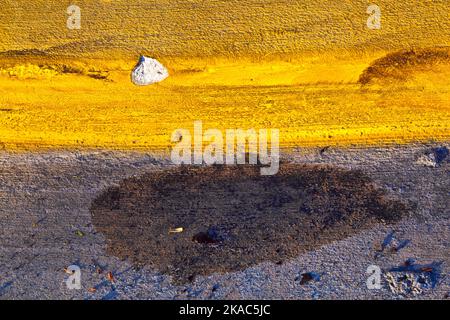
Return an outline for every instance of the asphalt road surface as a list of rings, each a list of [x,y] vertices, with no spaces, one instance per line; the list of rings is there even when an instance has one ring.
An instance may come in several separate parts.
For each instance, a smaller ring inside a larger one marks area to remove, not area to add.
[[[364,299],[445,299],[450,291],[449,267],[450,259],[449,207],[450,203],[449,156],[445,155],[434,168],[417,162],[420,157],[442,145],[415,145],[398,147],[359,149],[301,149],[281,155],[283,163],[300,167],[306,165],[310,175],[300,175],[306,192],[296,196],[293,190],[280,188],[265,195],[262,183],[255,189],[261,201],[268,195],[271,200],[264,208],[264,220],[259,229],[253,225],[248,229],[254,236],[245,236],[246,221],[255,221],[253,202],[247,199],[238,210],[241,228],[234,229],[218,212],[226,213],[227,201],[214,201],[214,194],[231,199],[230,182],[226,188],[219,184],[209,185],[218,192],[206,191],[195,177],[180,184],[182,179],[164,180],[159,189],[152,184],[152,176],[158,177],[173,169],[168,158],[145,153],[91,152],[0,153],[0,299],[267,299]],[[177,209],[195,196],[197,187],[203,190],[199,199],[203,219],[207,219],[205,201],[217,204],[212,215],[225,229],[202,229],[193,221],[189,222],[198,229],[190,230],[184,211]],[[304,224],[295,229],[296,222],[276,221],[268,213],[290,213],[289,208],[298,208],[301,196],[305,206],[314,212],[308,223],[319,222],[313,229],[307,229]],[[398,201],[406,206],[397,219],[389,219],[389,205],[385,206],[387,217],[373,220],[371,216],[373,190],[382,190],[386,198],[374,197],[380,202]],[[330,176],[330,172],[346,172],[365,179],[336,192],[340,175]],[[81,289],[69,289],[66,282],[70,275],[64,270],[71,265],[79,266],[81,273]],[[333,207],[339,216],[328,235],[313,237],[323,231],[322,212],[332,212]],[[368,266],[378,266],[381,271],[381,289],[368,289]],[[161,231],[177,226],[177,218],[185,227],[183,232],[170,234]],[[358,213],[340,205],[344,192]],[[323,179],[312,175],[312,168],[329,168]],[[115,211],[131,217],[123,220],[107,214]],[[300,238],[307,230],[315,230],[309,238]],[[166,191],[164,197],[152,197],[152,193]],[[255,185],[244,178],[241,187]],[[346,213],[355,215],[353,220],[345,220]],[[165,237],[170,237],[171,246],[163,244]],[[187,195],[182,193],[183,188],[189,189]],[[276,252],[278,244],[284,252]],[[173,198],[169,191],[176,188]],[[114,199],[114,189],[120,195]],[[361,201],[353,199],[359,193]],[[258,244],[251,239],[261,239]],[[200,272],[202,265],[207,272]],[[321,200],[323,205],[315,207]]]

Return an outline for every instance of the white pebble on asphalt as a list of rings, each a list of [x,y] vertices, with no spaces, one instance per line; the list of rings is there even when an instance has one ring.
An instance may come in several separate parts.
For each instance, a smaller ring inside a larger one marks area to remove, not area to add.
[[[131,77],[132,81],[135,85],[144,86],[163,81],[165,79],[169,76],[168,70],[158,61],[154,59],[143,56],[141,56],[138,63],[132,72]]]

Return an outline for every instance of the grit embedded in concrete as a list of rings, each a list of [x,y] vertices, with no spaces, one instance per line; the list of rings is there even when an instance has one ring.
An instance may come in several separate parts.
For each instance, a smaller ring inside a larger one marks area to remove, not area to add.
[[[93,200],[109,187],[118,185],[124,179],[145,174],[171,165],[167,158],[143,153],[95,152],[0,153],[0,299],[221,299],[343,299],[392,299],[403,298],[426,299],[443,299],[450,290],[449,268],[450,258],[449,208],[450,196],[449,162],[447,158],[435,167],[428,167],[415,162],[424,153],[435,145],[414,145],[401,147],[358,149],[302,149],[284,154],[283,161],[310,164],[327,164],[348,169],[360,169],[377,184],[399,198],[417,205],[413,213],[394,225],[377,224],[369,229],[342,240],[331,243],[278,264],[263,262],[241,271],[197,277],[192,283],[175,285],[171,278],[149,267],[137,268],[128,261],[122,261],[106,253],[106,238],[93,227],[90,209]],[[377,265],[385,272],[392,268],[404,264],[410,257],[421,266],[440,261],[439,278],[435,287],[424,290],[423,294],[402,296],[391,293],[384,279],[380,290],[369,290],[366,285],[368,265]],[[69,290],[64,282],[68,276],[63,269],[74,263],[81,267],[82,290]],[[395,243],[407,243],[402,249],[378,252],[384,240],[392,231]],[[301,285],[299,279],[304,272],[316,272],[321,278]],[[107,280],[107,272],[113,272],[114,282]]]

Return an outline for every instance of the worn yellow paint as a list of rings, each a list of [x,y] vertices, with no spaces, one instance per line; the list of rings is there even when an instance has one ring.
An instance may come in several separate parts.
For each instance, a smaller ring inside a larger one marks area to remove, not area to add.
[[[55,54],[90,57],[108,57],[120,55],[130,58],[142,52],[159,58],[170,56],[185,57],[225,56],[231,58],[246,56],[258,57],[275,54],[295,54],[309,52],[337,50],[339,55],[348,50],[362,52],[369,50],[396,50],[419,46],[428,47],[439,45],[449,45],[450,25],[448,0],[342,0],[338,1],[322,0],[150,0],[115,0],[111,1],[91,0],[62,1],[58,0],[0,0],[0,51],[35,49],[48,50]],[[381,30],[369,30],[365,24],[369,16],[366,11],[371,3],[375,3],[380,7],[382,16]],[[70,30],[66,28],[67,7],[74,4],[81,8],[81,30]]]
[[[358,77],[373,60],[401,48],[448,45],[449,26],[447,1],[436,1],[418,4],[414,1],[379,1],[383,12],[383,29],[378,31],[368,30],[365,25],[367,1],[342,1],[332,4],[328,1],[306,1],[300,4],[292,1],[156,1],[143,5],[134,0],[124,1],[77,1],[82,9],[82,30],[68,30],[65,26],[65,9],[69,3],[57,1],[34,1],[31,5],[1,0],[0,27],[0,51],[6,52],[0,58],[0,146],[8,150],[73,149],[99,148],[106,149],[167,150],[171,145],[170,138],[172,131],[178,128],[192,129],[194,120],[202,120],[204,129],[213,128],[280,128],[280,143],[284,147],[339,145],[374,145],[423,141],[450,141],[450,87],[447,83],[450,73],[450,65],[445,64],[430,70],[419,70],[406,81],[362,86],[357,83]],[[136,87],[130,81],[130,72],[141,52],[161,60],[170,69],[170,77],[162,83],[146,87]],[[33,49],[46,51],[43,56]]]
[[[26,66],[24,75],[0,76],[0,135],[3,146],[8,149],[65,148],[95,148],[164,150],[171,146],[170,138],[172,131],[178,128],[192,129],[194,120],[203,120],[204,129],[249,128],[280,128],[280,144],[285,147],[334,145],[399,143],[434,140],[445,141],[449,139],[450,108],[449,103],[450,91],[444,80],[450,73],[442,69],[438,75],[443,79],[432,79],[430,73],[415,75],[421,80],[383,88],[378,85],[361,87],[356,80],[369,61],[355,59],[338,63],[325,58],[314,61],[304,58],[303,64],[298,61],[273,61],[268,62],[191,60],[187,61],[166,60],[165,64],[176,66],[167,80],[154,86],[138,87],[130,83],[129,70],[134,62],[118,61],[97,68],[113,70],[112,65],[120,66],[109,73],[109,81],[94,79],[82,74],[43,75],[40,71],[33,76],[34,67]],[[84,61],[85,65],[92,65],[93,61]]]

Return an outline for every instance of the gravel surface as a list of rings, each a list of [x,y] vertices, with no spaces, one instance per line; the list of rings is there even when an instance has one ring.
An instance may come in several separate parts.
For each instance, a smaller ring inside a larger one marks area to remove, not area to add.
[[[361,170],[378,186],[401,200],[415,205],[415,209],[393,225],[380,222],[338,241],[334,241],[286,260],[279,264],[269,261],[261,262],[239,271],[196,276],[191,282],[177,284],[171,276],[160,272],[148,265],[136,266],[128,259],[122,260],[108,253],[106,237],[93,225],[91,208],[94,200],[109,188],[117,187],[126,179],[142,176],[172,165],[166,156],[140,153],[96,152],[0,153],[0,299],[246,299],[444,299],[450,293],[449,264],[450,260],[449,205],[450,176],[448,156],[434,157],[440,161],[434,167],[417,160],[433,151],[438,145],[415,145],[398,147],[339,149],[300,149],[284,153],[282,158],[285,163],[323,164],[348,170]],[[422,292],[415,294],[407,290],[403,293],[391,292],[387,276],[392,275],[408,289],[405,273],[422,278]],[[68,290],[65,281],[69,275],[64,271],[70,264],[81,267],[81,290]],[[368,289],[366,283],[368,276],[366,270],[372,264],[382,269],[382,288]]]

